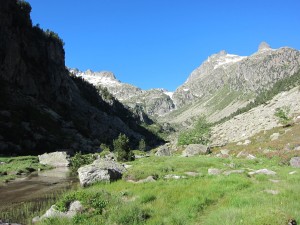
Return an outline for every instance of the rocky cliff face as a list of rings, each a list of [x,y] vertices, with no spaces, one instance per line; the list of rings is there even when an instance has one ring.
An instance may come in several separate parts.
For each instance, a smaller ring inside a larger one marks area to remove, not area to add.
[[[101,142],[111,143],[121,132],[129,136],[133,144],[137,143],[141,138],[145,138],[149,144],[154,144],[161,140],[139,125],[139,117],[132,114],[129,110],[116,100],[105,101],[94,87],[80,78],[69,76],[69,71],[65,68],[63,42],[55,33],[49,31],[45,32],[38,27],[32,25],[30,18],[31,7],[27,2],[12,0],[2,0],[0,11],[0,138],[0,154],[22,154],[46,152],[64,148],[83,151],[94,151]]]
[[[168,92],[163,89],[159,89],[143,90],[139,88],[129,84],[123,83],[116,79],[115,75],[111,72],[104,71],[100,72],[94,72],[90,70],[83,72],[76,69],[70,69],[70,72],[76,76],[81,77],[85,80],[97,87],[103,87],[107,88],[110,93],[116,98],[123,103],[133,109],[138,108],[142,110],[151,116],[161,116],[167,114],[175,108],[172,98],[172,93]]]
[[[185,105],[203,99],[208,96],[214,95],[217,91],[227,86],[233,91],[239,91],[245,93],[256,93],[269,88],[277,81],[285,77],[290,76],[299,70],[300,66],[300,52],[294,49],[289,48],[271,49],[267,43],[262,43],[259,47],[259,51],[250,56],[246,57],[229,54],[224,51],[222,51],[209,57],[201,66],[193,71],[185,83],[176,90],[173,96],[177,108],[180,108]]]

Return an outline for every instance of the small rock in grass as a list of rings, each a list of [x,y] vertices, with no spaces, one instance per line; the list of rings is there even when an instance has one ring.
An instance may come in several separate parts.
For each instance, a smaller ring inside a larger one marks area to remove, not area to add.
[[[279,194],[279,191],[277,190],[265,190],[265,192],[270,194],[275,195]]]
[[[156,182],[156,180],[153,176],[149,176],[146,178],[138,181],[135,183],[145,183],[152,182]]]
[[[244,141],[243,145],[248,145],[252,142],[251,141],[247,139],[247,140]]]
[[[279,180],[270,179],[268,180],[274,183],[279,183],[281,181]]]
[[[252,172],[247,173],[250,175],[260,174],[271,175],[276,175],[276,172],[272,171],[273,170],[263,169],[259,169],[261,170],[257,170]]]
[[[290,164],[292,167],[299,168],[300,168],[300,157],[294,157],[290,160]]]
[[[226,171],[222,173],[227,176],[231,174],[239,174],[244,173],[244,170],[229,170],[231,171]]]
[[[215,168],[212,168],[208,169],[208,174],[211,175],[219,175],[222,171],[219,169]]]
[[[256,159],[256,157],[254,155],[250,154],[245,158],[251,160]]]
[[[164,178],[167,179],[178,179],[187,178],[184,176],[175,175],[171,174],[167,174],[169,175],[165,175]]]
[[[272,133],[274,134],[270,135],[270,140],[273,141],[278,139],[280,135],[279,133]]]
[[[288,175],[292,175],[298,172],[296,171],[292,171],[288,173],[290,174]]]
[[[193,172],[185,172],[186,175],[196,177],[194,176],[199,176],[200,174],[201,173]]]

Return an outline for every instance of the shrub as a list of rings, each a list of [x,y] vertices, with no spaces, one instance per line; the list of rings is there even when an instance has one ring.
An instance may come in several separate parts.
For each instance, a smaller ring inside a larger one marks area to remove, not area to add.
[[[135,158],[133,153],[130,149],[129,145],[129,141],[128,137],[124,134],[120,134],[117,139],[113,140],[113,143],[114,151],[117,155],[117,160],[120,161],[133,161]]]
[[[274,114],[274,116],[276,116],[279,120],[279,121],[282,125],[286,125],[290,123],[291,122],[291,118],[288,115],[290,111],[290,107],[286,106],[285,106],[281,108],[277,108]]]
[[[178,145],[198,144],[205,144],[205,145],[209,143],[209,141],[211,134],[211,124],[208,123],[205,116],[201,115],[203,116],[200,116],[194,128],[191,130],[186,131],[179,134],[178,141]]]
[[[142,151],[146,151],[146,143],[144,139],[141,139],[139,142],[139,150]]]
[[[82,155],[81,152],[79,152],[75,154],[71,159],[71,166],[72,170],[76,170],[82,166],[90,164],[96,159],[96,156],[92,154],[88,154]]]

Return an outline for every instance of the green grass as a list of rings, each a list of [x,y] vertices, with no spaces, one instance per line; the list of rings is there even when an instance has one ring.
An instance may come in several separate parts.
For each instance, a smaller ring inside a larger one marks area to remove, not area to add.
[[[86,209],[71,220],[51,219],[40,224],[161,224],[226,224],[230,225],[237,224],[257,225],[262,224],[285,224],[290,217],[300,221],[300,170],[291,168],[280,164],[278,159],[260,158],[256,160],[236,159],[223,159],[205,156],[185,158],[177,156],[171,157],[153,157],[143,158],[130,163],[132,166],[124,176],[124,179],[109,184],[105,183],[99,183],[90,187],[67,193],[57,204],[63,210],[73,200],[80,200]],[[212,176],[207,174],[208,168],[218,168],[224,171],[231,170],[229,164],[233,165],[234,169],[255,169],[268,168],[278,173],[274,176],[260,175],[250,176],[246,173],[238,174]],[[129,183],[126,179],[139,180],[151,175],[156,176],[157,181],[150,183]],[[173,179],[163,179],[166,174],[183,175],[187,178],[177,180]],[[197,172],[200,176],[192,177],[188,176],[184,172]],[[277,190],[280,194],[274,195],[266,192],[266,190]],[[294,169],[298,172],[292,175],[287,174]],[[281,180],[277,183],[271,182],[269,179]]]
[[[43,169],[48,169],[51,167],[40,164],[39,165],[38,157],[34,156],[22,156],[18,157],[0,157],[0,162],[3,162],[0,166],[0,185],[4,183],[14,179],[18,177],[20,177],[20,175],[25,175],[38,170],[38,169],[45,170]]]

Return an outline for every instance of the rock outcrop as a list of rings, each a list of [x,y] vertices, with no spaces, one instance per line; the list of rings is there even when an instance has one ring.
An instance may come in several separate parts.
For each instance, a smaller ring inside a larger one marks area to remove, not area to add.
[[[113,73],[106,71],[96,72],[89,70],[83,72],[76,69],[70,69],[70,72],[76,76],[81,77],[90,83],[99,88],[106,88],[113,96],[126,105],[133,109],[139,108],[143,110],[147,115],[154,116],[159,116],[164,115],[175,109],[175,106],[172,99],[172,93],[167,91],[163,89],[157,89],[143,90],[131,84],[123,83],[117,79]]]

